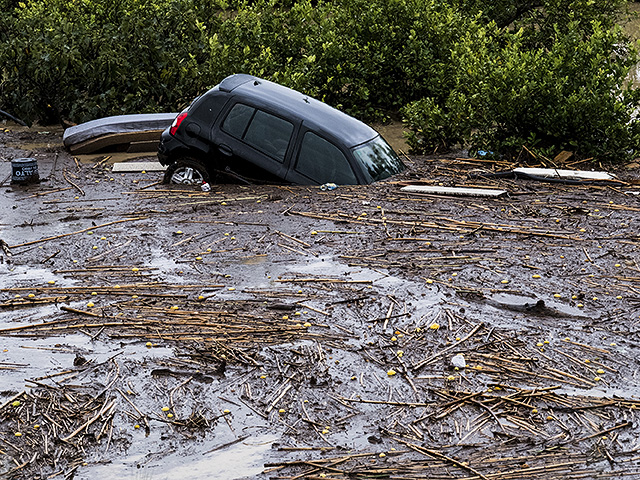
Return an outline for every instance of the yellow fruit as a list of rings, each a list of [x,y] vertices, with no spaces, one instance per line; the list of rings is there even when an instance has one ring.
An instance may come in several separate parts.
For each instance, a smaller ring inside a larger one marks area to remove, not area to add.
[[[152,342],[147,342],[146,345],[147,349],[148,348],[154,347],[153,346]]]
[[[603,374],[605,373],[603,369],[598,369],[597,372],[599,374]]]
[[[440,327],[440,325],[436,323],[432,323],[434,324],[431,324],[429,328],[433,330],[438,330]]]
[[[22,435],[23,434],[19,432],[15,432],[14,436],[15,435],[17,437],[21,437]]]
[[[17,400],[13,402],[10,404],[14,407],[16,407],[20,406],[21,402]]]
[[[167,416],[169,418],[173,418],[174,415],[172,413],[168,413]]]
[[[509,282],[509,281],[505,279],[500,282],[503,284],[508,284]]]
[[[224,414],[229,414],[230,412],[230,410],[228,409],[226,409],[224,410],[223,411]]]
[[[163,406],[161,410],[164,412],[166,412],[170,410],[170,408],[165,406],[164,408]]]
[[[308,328],[312,326],[312,324],[308,322],[306,322],[302,325],[307,328]]]
[[[395,370],[391,369],[387,371],[387,375],[389,376],[393,376],[396,375],[397,372]]]
[[[283,414],[287,411],[283,408],[281,408],[280,410],[279,408],[279,413]]]
[[[135,267],[134,266],[131,270],[133,271],[131,272],[138,272],[139,270],[139,268]]]
[[[534,274],[533,276],[532,274],[532,278],[536,279],[540,279],[542,277],[538,274]]]
[[[135,426],[134,424],[134,429],[139,429],[140,427],[139,423],[138,425],[137,423]]]
[[[448,382],[449,381],[453,381],[455,380],[455,376],[451,375],[447,377]]]
[[[89,302],[87,305],[88,308],[91,308],[95,306],[93,302]]]

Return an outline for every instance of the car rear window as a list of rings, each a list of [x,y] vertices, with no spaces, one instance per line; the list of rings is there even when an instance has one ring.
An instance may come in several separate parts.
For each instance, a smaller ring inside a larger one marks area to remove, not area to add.
[[[404,165],[395,152],[380,135],[372,140],[362,145],[352,149],[354,156],[362,165],[364,170],[369,177],[370,182],[378,181],[400,172],[406,167]]]
[[[292,123],[268,113],[243,104],[236,104],[231,110],[223,122],[222,130],[252,146],[258,150],[276,159],[280,162],[283,162],[294,128]]]
[[[304,136],[297,162],[296,163],[295,170],[320,184],[331,182],[342,185],[357,184],[358,182],[352,169],[347,159],[340,149],[328,141],[317,135],[312,132],[307,132]]]
[[[249,123],[255,111],[255,109],[246,105],[240,104],[236,104],[231,110],[223,122],[222,128],[224,131],[237,138],[242,139]]]

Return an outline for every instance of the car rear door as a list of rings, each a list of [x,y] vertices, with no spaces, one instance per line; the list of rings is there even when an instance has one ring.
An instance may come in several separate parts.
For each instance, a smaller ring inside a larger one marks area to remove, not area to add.
[[[296,126],[293,122],[265,110],[246,103],[235,102],[227,111],[220,123],[220,127],[214,130],[214,142],[221,156],[231,169],[242,175],[254,177],[264,171],[274,177],[284,180],[287,170],[285,161],[287,157]]]

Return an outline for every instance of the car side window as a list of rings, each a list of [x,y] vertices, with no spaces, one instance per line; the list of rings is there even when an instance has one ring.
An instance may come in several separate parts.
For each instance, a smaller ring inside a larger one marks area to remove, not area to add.
[[[244,139],[247,143],[275,158],[283,163],[293,130],[293,124],[285,120],[262,111],[258,110],[250,124],[245,134]]]
[[[320,184],[331,182],[342,185],[356,184],[358,183],[354,173],[347,159],[341,151],[333,144],[312,132],[308,132],[304,135],[296,164],[295,170]]]
[[[222,125],[222,130],[237,138],[242,139],[249,123],[256,109],[243,104],[236,104],[231,110],[225,119]]]
[[[243,104],[236,104],[229,112],[222,125],[224,131],[276,159],[280,162],[283,162],[292,134],[294,127],[292,123],[270,114]]]

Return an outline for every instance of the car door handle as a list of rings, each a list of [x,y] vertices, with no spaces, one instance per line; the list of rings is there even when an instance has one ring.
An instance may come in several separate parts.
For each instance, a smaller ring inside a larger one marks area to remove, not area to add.
[[[219,145],[218,148],[219,151],[223,154],[227,156],[231,156],[233,155],[233,151],[232,150],[229,146],[225,145]]]

